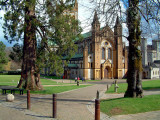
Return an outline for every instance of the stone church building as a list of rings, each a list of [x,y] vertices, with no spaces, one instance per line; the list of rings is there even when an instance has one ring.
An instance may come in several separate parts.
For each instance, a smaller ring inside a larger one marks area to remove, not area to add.
[[[128,65],[128,53],[124,43],[122,41],[122,26],[120,22],[118,16],[114,27],[114,33],[112,30],[107,24],[104,28],[100,28],[100,23],[96,12],[95,12],[92,24],[92,28],[91,31],[82,35],[84,39],[82,40],[84,41],[78,41],[75,43],[78,47],[78,52],[70,60],[68,65],[64,67],[64,78],[67,78],[74,79],[75,77],[79,77],[85,79],[110,79],[115,78],[120,79],[118,78],[123,78],[126,76]]]

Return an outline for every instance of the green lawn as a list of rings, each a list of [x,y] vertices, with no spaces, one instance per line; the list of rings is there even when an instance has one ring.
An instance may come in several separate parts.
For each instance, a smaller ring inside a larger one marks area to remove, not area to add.
[[[146,90],[151,89],[160,88],[160,80],[152,80],[148,81],[143,81],[142,84],[143,89]],[[117,85],[119,86],[118,91],[117,93],[124,93],[126,91],[127,87],[127,83],[122,83]],[[114,84],[109,88],[109,90],[105,92],[107,93],[115,93],[114,90]]]
[[[40,76],[42,77],[52,79],[63,79],[61,77],[53,76]]]
[[[42,79],[41,77],[41,81],[42,85],[62,85],[60,86],[47,86],[49,87],[45,86],[44,89],[45,90],[39,91],[31,91],[31,93],[38,94],[49,94],[58,93],[71,90],[80,88],[89,86],[91,85],[81,85],[80,83],[80,86],[72,85],[73,83],[69,86],[62,86],[70,83],[61,83],[61,81],[57,83],[57,82],[50,80],[46,79]],[[14,86],[16,87],[18,82],[20,79],[20,75],[0,75],[0,86]],[[26,93],[26,91],[23,92]],[[1,89],[0,91],[1,93]]]
[[[5,85],[16,86],[17,85],[19,80],[20,80],[20,75],[0,75],[0,85]],[[41,84],[44,85],[57,85],[57,82],[50,80],[41,78],[40,81],[41,79]],[[59,81],[58,85],[62,85],[66,83],[60,83]]]
[[[59,93],[71,90],[76,89],[77,89],[81,88],[86,87],[91,85],[81,85],[79,86],[73,85],[71,86],[60,86],[48,87],[44,87],[44,90],[40,91],[31,91],[31,93],[38,94],[48,94]]]
[[[144,98],[120,98],[116,99],[102,100],[100,104],[100,108],[102,112],[110,116],[116,115],[127,114],[133,114],[145,112],[152,111],[160,110],[160,95],[150,95],[148,96],[144,96]]]

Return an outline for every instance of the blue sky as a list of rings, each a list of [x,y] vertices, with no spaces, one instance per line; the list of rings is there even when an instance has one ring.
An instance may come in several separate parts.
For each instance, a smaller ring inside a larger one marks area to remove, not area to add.
[[[79,5],[78,18],[80,20],[82,29],[83,29],[83,32],[81,33],[89,32],[87,31],[91,30],[91,24],[93,20],[94,11],[94,7],[89,1],[91,0],[78,0]],[[15,43],[15,42],[11,44],[6,41],[8,40],[5,40],[3,36],[4,36],[2,27],[3,21],[4,20],[0,20],[0,41],[4,41],[2,42],[8,47],[10,47],[14,45]],[[148,43],[151,44],[151,40],[157,37],[153,34],[151,39],[150,37],[148,38],[146,39],[148,39]],[[123,24],[124,34],[126,34],[126,32],[127,28],[125,24]],[[0,17],[3,17],[4,13],[3,11],[0,11]],[[101,26],[104,26],[105,25],[104,21],[102,24],[101,22]],[[122,5],[123,9],[125,9],[124,5],[123,7]],[[100,19],[102,18],[99,15]]]

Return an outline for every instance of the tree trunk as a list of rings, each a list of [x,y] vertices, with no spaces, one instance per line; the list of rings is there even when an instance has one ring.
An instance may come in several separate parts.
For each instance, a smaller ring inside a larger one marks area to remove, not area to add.
[[[38,90],[42,89],[42,87],[40,83],[40,73],[36,65],[36,44],[36,33],[35,29],[36,25],[35,21],[35,0],[26,0],[25,13],[24,34],[24,38],[23,55],[22,70],[21,77],[20,81],[17,87],[19,88],[23,88],[29,90]]]
[[[141,39],[140,22],[140,17],[139,13],[138,8],[139,1],[137,0],[129,0],[128,3],[129,3],[129,7],[127,17],[127,23],[129,31],[129,35],[128,39],[129,43],[129,50],[128,61],[129,59],[128,66],[128,70],[127,79],[128,87],[126,92],[124,96],[125,97],[142,97],[143,95],[142,82],[141,78],[142,68],[141,51],[140,49],[141,47]]]

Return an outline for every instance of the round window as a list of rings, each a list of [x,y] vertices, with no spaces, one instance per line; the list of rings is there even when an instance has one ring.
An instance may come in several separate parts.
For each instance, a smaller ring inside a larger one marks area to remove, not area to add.
[[[105,45],[108,45],[108,42],[105,42]]]

